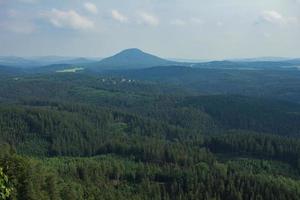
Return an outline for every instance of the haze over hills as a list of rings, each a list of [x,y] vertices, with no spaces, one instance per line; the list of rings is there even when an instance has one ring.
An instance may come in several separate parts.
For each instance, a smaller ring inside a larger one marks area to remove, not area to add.
[[[62,64],[74,64],[78,65],[90,63],[101,60],[100,58],[98,59],[94,58],[74,57],[51,56],[28,57],[25,58],[16,56],[0,56],[0,65],[5,66],[11,67],[26,68],[40,67],[49,65]]]
[[[291,60],[294,58],[284,57],[274,57],[271,56],[267,57],[260,57],[244,58],[240,58],[230,59],[228,60],[235,61],[241,61],[250,62],[265,61],[275,61],[273,62],[280,61],[286,61]]]
[[[41,63],[44,65],[65,64],[85,64],[98,61],[102,59],[101,58],[97,58],[77,57],[72,57],[54,56],[43,56],[41,57],[33,57],[30,59],[36,60],[36,61]]]
[[[286,67],[293,67],[298,64],[297,62],[288,60],[284,60],[278,59],[277,61],[268,59],[264,60],[262,59],[242,60],[238,61],[230,60],[212,61],[200,62],[189,62],[184,60],[178,61],[164,59],[154,55],[147,53],[135,48],[131,49],[126,49],[115,55],[104,59],[98,62],[87,65],[87,67],[91,69],[96,71],[107,70],[115,70],[138,69],[143,69],[151,67],[166,66],[181,66],[197,68],[204,68],[237,69],[269,69],[273,68],[280,69]],[[169,70],[173,70],[170,67]]]
[[[278,61],[273,61],[268,59],[264,60],[262,59],[242,60],[238,61],[230,60],[198,62],[188,62],[188,60],[184,60],[182,59],[177,61],[164,59],[154,55],[144,52],[139,49],[134,48],[132,49],[126,49],[115,55],[104,59],[98,62],[87,65],[87,67],[95,71],[108,70],[115,70],[138,69],[143,69],[151,67],[166,66],[181,66],[199,68],[209,68],[232,69],[268,69],[273,68],[292,67],[299,63],[293,62],[288,62],[291,60],[284,60],[278,59]],[[172,70],[172,68],[169,69]]]
[[[20,57],[14,56],[1,56],[0,59],[0,65],[5,66],[18,67],[22,67],[39,66],[40,64],[40,63],[36,61]]]
[[[300,58],[296,58],[298,59],[292,59],[287,62],[297,65],[300,65]]]
[[[176,61],[162,58],[145,52],[139,49],[134,48],[130,49],[127,49],[120,52],[113,56],[102,59],[78,57],[47,56],[39,57],[30,57],[26,58],[11,56],[6,57],[4,56],[0,57],[0,65],[3,66],[21,68],[40,68],[39,72],[43,72],[43,69],[48,69],[44,72],[55,72],[58,65],[64,70],[64,65],[68,67],[72,65],[79,66],[94,71],[100,72],[104,70],[115,70],[138,69],[142,69],[160,66],[183,66],[197,68],[231,69],[271,69],[294,68],[300,65],[299,59],[293,59],[275,58],[269,59],[271,58],[244,59],[228,60],[199,62],[181,59]],[[52,66],[54,70],[51,70]]]

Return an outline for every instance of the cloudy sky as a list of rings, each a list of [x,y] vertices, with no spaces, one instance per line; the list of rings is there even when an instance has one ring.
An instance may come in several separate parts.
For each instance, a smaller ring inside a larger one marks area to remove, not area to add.
[[[102,57],[110,55],[126,48],[135,47],[164,57],[175,58],[213,59],[272,56],[291,57],[300,57],[300,0],[253,0],[249,1],[243,0],[0,0],[0,55],[37,56],[49,55]]]

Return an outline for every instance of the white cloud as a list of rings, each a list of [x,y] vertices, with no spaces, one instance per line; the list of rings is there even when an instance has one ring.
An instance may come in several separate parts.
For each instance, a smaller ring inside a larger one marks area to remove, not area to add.
[[[186,23],[184,20],[180,19],[176,19],[172,21],[171,20],[171,25],[179,26],[183,26],[187,24]]]
[[[144,24],[152,26],[156,26],[159,25],[159,19],[155,16],[151,14],[144,12],[138,12],[139,17],[137,21],[138,21],[139,24]]]
[[[267,21],[265,22],[276,23],[284,23],[285,21],[284,17],[279,13],[278,12],[273,10],[268,10],[270,11],[263,11],[261,16],[263,20]]]
[[[97,9],[96,5],[90,2],[86,2],[85,4],[84,2],[84,8],[89,12],[93,14],[97,14],[98,13],[98,9]]]
[[[124,23],[128,22],[128,17],[121,13],[117,10],[112,10],[111,13],[111,15],[113,19],[122,23]]]
[[[260,17],[263,22],[265,22],[273,24],[277,24],[282,25],[290,23],[296,23],[297,21],[297,19],[293,17],[288,17],[284,16],[280,13],[276,11],[272,10],[266,10],[261,13],[261,17]]]
[[[90,29],[94,27],[94,22],[85,17],[80,15],[75,11],[74,10],[64,11],[56,9],[52,9],[51,12],[46,13],[45,15],[48,19],[51,24],[56,27],[61,28],[68,28],[80,30]]]

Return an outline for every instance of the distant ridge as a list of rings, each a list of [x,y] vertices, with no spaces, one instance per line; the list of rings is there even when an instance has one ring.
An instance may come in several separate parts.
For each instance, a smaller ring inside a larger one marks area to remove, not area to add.
[[[130,48],[132,49],[127,49],[120,52],[113,56],[104,59],[100,61],[93,64],[92,67],[94,69],[101,70],[105,69],[114,70],[119,69],[117,70],[124,69],[139,69],[151,67],[156,66],[163,66],[174,65],[178,64],[178,63],[174,61],[170,61],[142,51],[142,50],[135,48]]]
[[[0,56],[0,65],[5,66],[23,68],[30,68],[41,67],[50,65],[61,64],[74,64],[74,65],[91,63],[95,62],[95,60],[87,59],[89,58],[77,57],[68,57],[52,56],[32,57],[25,57],[27,58],[12,56]]]

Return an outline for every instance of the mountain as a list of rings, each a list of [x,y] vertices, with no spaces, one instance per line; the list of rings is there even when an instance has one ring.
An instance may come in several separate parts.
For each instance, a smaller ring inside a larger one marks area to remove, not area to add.
[[[62,63],[77,65],[89,63],[94,62],[94,60],[91,60],[87,58],[81,57],[80,58],[76,58],[68,60],[66,60]],[[59,63],[54,63],[57,64],[61,64]]]
[[[98,62],[94,63],[90,67],[95,70],[106,70],[127,69],[135,69],[146,68],[156,66],[165,66],[174,65],[178,64],[178,62],[166,60],[161,58],[144,52],[138,49],[132,48],[134,49],[127,49],[113,56],[104,59]]]
[[[29,67],[38,66],[39,64],[39,63],[35,61],[30,59],[26,59],[21,57],[11,56],[1,56],[0,59],[0,65],[4,66],[21,67]]]
[[[253,70],[272,69],[278,69],[291,68],[295,67],[296,63],[285,61],[253,61],[249,62],[243,61],[229,61],[223,60],[225,61],[216,61],[200,63],[196,63],[192,65],[192,67],[197,68],[219,69],[235,69],[244,70],[242,69],[251,70],[249,69]]]
[[[84,64],[93,63],[101,59],[97,59],[78,57],[70,57],[52,56],[32,57],[25,57],[27,58],[12,56],[0,56],[0,65],[5,66],[15,67],[24,68],[34,68],[38,67],[45,66],[60,64],[66,64],[79,65]]]
[[[285,57],[255,57],[257,58],[253,57],[255,58],[242,58],[230,59],[230,61],[237,62],[258,62],[269,61],[276,62],[283,61],[292,60],[291,58]]]
[[[193,59],[177,58],[168,58],[168,60],[178,62],[189,63],[193,64],[194,63],[200,63],[213,61],[209,59]]]
[[[33,60],[40,63],[41,66],[60,64],[85,64],[95,62],[101,60],[101,59],[92,58],[78,57],[70,57],[52,56],[43,56],[41,57],[36,57],[30,58]]]
[[[287,60],[286,62],[296,65],[298,65],[299,67],[300,63],[300,58],[295,59]]]

